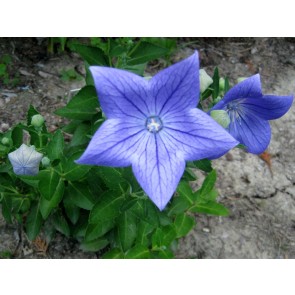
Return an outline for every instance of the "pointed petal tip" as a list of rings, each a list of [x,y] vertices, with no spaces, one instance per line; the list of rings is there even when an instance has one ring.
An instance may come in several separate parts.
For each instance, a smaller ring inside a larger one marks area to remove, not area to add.
[[[160,211],[163,211],[166,207],[172,197],[171,195],[171,198],[167,201],[163,203],[161,199],[159,203],[159,200],[155,200],[154,202],[154,200],[150,198],[151,200],[156,206]]]

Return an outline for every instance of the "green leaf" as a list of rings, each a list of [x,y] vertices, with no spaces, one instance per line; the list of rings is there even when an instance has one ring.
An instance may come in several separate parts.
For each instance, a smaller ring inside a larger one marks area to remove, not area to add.
[[[15,213],[22,213],[28,211],[30,207],[30,199],[26,198],[22,196],[20,197],[13,197],[12,200],[12,212]]]
[[[101,257],[104,259],[123,259],[124,257],[124,253],[119,249],[115,248],[110,251],[106,253]]]
[[[213,99],[216,99],[219,95],[219,78],[220,80],[219,73],[217,66],[214,71],[213,78],[213,95],[212,93]]]
[[[143,64],[131,65],[126,65],[123,69],[138,75],[141,76],[145,75],[144,74],[145,69],[147,64],[145,63],[141,63]]]
[[[152,244],[153,250],[157,250],[157,249],[165,247],[169,247],[175,238],[176,240],[177,234],[174,225],[169,225],[161,228],[157,228],[157,229],[153,235],[152,238]]]
[[[127,251],[125,255],[125,258],[128,259],[143,259],[150,258],[150,250],[144,246],[142,245],[137,245]]]
[[[155,226],[142,220],[141,220],[138,226],[137,232],[136,243],[144,246],[149,246],[150,241],[149,236],[152,232],[154,230]]]
[[[90,210],[92,209],[96,201],[89,189],[86,183],[78,182],[69,182],[67,189],[67,195],[73,204],[83,209]]]
[[[155,59],[159,58],[169,53],[169,50],[166,48],[158,46],[148,42],[142,41],[144,42],[140,42],[140,43],[130,55],[130,60],[128,60],[128,65],[135,65],[144,63],[149,61]]]
[[[87,252],[96,252],[106,247],[109,243],[110,242],[106,239],[97,239],[95,240],[89,241],[85,241],[80,244],[80,249]]]
[[[206,202],[201,202],[197,203],[190,208],[189,207],[189,211],[197,213],[201,213],[205,214],[221,216],[228,216],[229,212],[229,210],[221,204],[217,203],[214,201],[210,201]]]
[[[90,65],[99,65],[104,66],[108,65],[107,59],[104,53],[100,48],[96,47],[89,46],[76,43],[72,43],[68,45],[71,49],[72,50],[80,54],[83,59]]]
[[[88,224],[86,231],[85,237],[85,241],[90,241],[101,237],[113,228],[115,224],[114,220],[106,220],[96,223],[92,224]]]
[[[120,212],[120,208],[125,200],[125,196],[121,194],[120,194],[116,191],[106,191],[101,195],[100,199],[95,205],[91,211],[90,214],[89,219],[89,223],[96,223],[107,220],[113,219],[118,216]]]
[[[80,123],[80,124],[75,130],[69,146],[72,147],[74,147],[83,145],[88,144],[91,131],[91,126],[90,124]]]
[[[50,160],[52,161],[56,159],[58,159],[62,156],[64,147],[64,138],[60,129],[58,129],[53,136],[47,147],[47,154]]]
[[[33,107],[35,106],[30,105],[29,109],[27,113],[27,126],[30,126],[31,125],[31,121],[33,116],[39,114],[39,112]]]
[[[13,143],[13,144],[15,147],[19,147],[23,142],[23,129],[21,128],[21,124],[19,124],[15,126],[12,131],[11,136]]]
[[[172,216],[175,215],[182,213],[191,206],[191,204],[186,198],[179,196],[174,196],[171,204],[168,208],[169,209],[168,216]]]
[[[80,208],[74,204],[67,194],[63,199],[64,209],[65,207],[65,212],[67,216],[70,220],[73,223],[71,224],[75,224],[78,222],[80,215]]]
[[[44,195],[41,195],[40,204],[40,211],[44,220],[47,219],[47,218],[52,211],[53,209],[58,207],[58,205],[62,199],[64,192],[65,185],[62,179],[59,179],[58,183],[50,199],[46,199]]]
[[[158,212],[159,214],[159,209],[148,199],[146,200],[144,200],[142,204],[144,212],[145,213],[143,218],[140,218],[143,220],[151,224],[151,225],[158,226],[160,225],[159,217]],[[140,203],[139,201],[139,205],[141,205]]]
[[[78,222],[77,222],[73,228],[72,234],[73,236],[74,237],[79,240],[83,239],[85,237],[86,231],[88,224],[88,220],[89,214],[82,210],[81,210]]]
[[[118,217],[117,222],[117,242],[121,247],[124,252],[131,248],[136,238],[137,233],[137,229],[136,222],[137,224],[137,219],[131,212],[126,211]]]
[[[207,159],[201,159],[203,160],[193,161],[193,163],[195,166],[197,168],[205,172],[211,172],[213,168],[212,169],[211,161]]]
[[[230,88],[229,80],[226,76],[225,80],[224,93],[227,93]]]
[[[92,167],[91,165],[80,165],[75,163],[74,161],[80,157],[82,153],[81,152],[77,152],[67,159],[62,162],[64,172],[63,175],[67,180],[72,181],[81,180],[83,177]]]
[[[124,182],[125,180],[122,176],[122,172],[118,169],[112,167],[100,166],[101,167],[96,167],[95,170],[96,174],[101,178],[109,189],[117,189],[120,183]]]
[[[164,226],[172,224],[173,221],[172,220],[169,216],[167,216],[166,212],[158,212],[159,221],[161,226]]]
[[[157,249],[156,252],[156,257],[154,258],[166,259],[170,259],[174,258],[174,255],[172,251],[168,249]]]
[[[7,68],[5,64],[1,63],[0,66],[0,77],[2,76],[6,76],[5,75],[7,72]]]
[[[142,38],[143,40],[156,45],[169,49],[169,54],[170,54],[176,49],[177,43],[176,38],[174,38],[168,37],[170,38],[164,37],[145,37],[147,38]]]
[[[197,180],[197,176],[195,174],[190,168],[186,167],[184,173],[182,177],[182,181],[193,181]]]
[[[66,133],[73,134],[74,134],[75,130],[81,125],[82,121],[80,120],[71,120],[69,123],[62,128],[62,131]]]
[[[135,177],[134,176],[133,172],[131,167],[127,167],[120,169],[122,177],[130,184],[133,193],[134,192],[140,191],[142,190]]]
[[[12,203],[11,196],[6,196],[5,193],[0,193],[1,198],[2,214],[6,222],[11,223],[12,223],[12,217],[11,213],[12,207]]]
[[[62,182],[61,178],[55,170],[51,168],[52,169],[40,171],[39,175],[38,176],[39,180],[38,187],[41,194],[46,200],[51,200],[53,197],[59,184]]]
[[[206,177],[203,183],[201,188],[200,189],[200,196],[203,198],[207,195],[213,190],[217,177],[217,175],[216,170],[212,170]]]
[[[187,235],[195,225],[195,220],[194,218],[183,213],[178,215],[177,215],[175,219],[174,224],[176,230],[177,236],[175,237],[179,238]]]
[[[70,235],[70,229],[68,224],[65,218],[60,212],[56,212],[53,216],[52,221],[53,219],[53,224],[56,230],[63,234],[67,237],[71,236]]]
[[[99,105],[97,95],[94,86],[89,85],[82,88],[70,101],[65,107],[58,109],[55,113],[60,116],[76,120],[91,120],[92,116],[98,112]]]
[[[90,86],[94,86],[94,80],[91,73],[89,69],[89,65],[86,61],[85,64],[86,77],[85,79],[86,85]]]
[[[38,188],[39,180],[39,175],[35,176],[23,175],[19,175],[18,178],[25,183],[35,188]]]
[[[187,200],[187,201],[191,206],[194,202],[194,195],[190,186],[188,182],[182,181],[178,184],[177,191],[179,193],[180,197],[181,197]]]
[[[40,203],[39,202],[32,205],[32,206],[26,220],[26,233],[28,237],[28,239],[32,241],[33,240],[36,238],[39,233],[41,229],[42,223],[43,222],[41,214],[39,210]]]

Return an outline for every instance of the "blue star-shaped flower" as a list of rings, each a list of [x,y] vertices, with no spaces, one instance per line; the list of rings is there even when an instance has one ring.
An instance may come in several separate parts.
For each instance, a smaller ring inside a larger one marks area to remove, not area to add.
[[[260,75],[256,74],[236,85],[227,92],[222,100],[215,105],[210,111],[215,110],[226,110],[230,118],[230,123],[227,129],[231,135],[235,138],[242,144],[246,146],[248,152],[255,154],[260,154],[266,149],[270,142],[271,136],[271,129],[268,120],[276,119],[284,115],[291,107],[293,100],[293,96],[285,96],[263,95],[261,88]]]
[[[41,153],[37,152],[33,146],[29,147],[27,145],[23,144],[16,150],[8,154],[8,157],[13,167],[13,170],[15,174],[20,175],[37,175],[39,171],[39,164],[43,156]]]
[[[146,193],[161,211],[162,211],[172,196],[185,169],[185,161],[199,160],[205,158],[216,158],[224,154],[230,149],[237,145],[237,141],[205,113],[196,108],[199,100],[199,65],[198,54],[196,53],[190,57],[162,71],[148,81],[141,77],[123,70],[96,66],[90,67],[101,106],[105,114],[108,118],[94,135],[86,150],[77,163],[121,167],[132,165],[133,171],[137,180]]]

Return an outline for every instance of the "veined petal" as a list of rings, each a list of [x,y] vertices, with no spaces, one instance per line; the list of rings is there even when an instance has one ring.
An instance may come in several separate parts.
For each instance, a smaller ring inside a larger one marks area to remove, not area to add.
[[[258,98],[262,97],[262,92],[261,87],[260,76],[261,75],[257,74],[252,76],[237,84],[226,93],[223,99],[216,104],[211,110],[224,109],[227,103],[228,103],[234,100],[244,98]]]
[[[279,118],[285,114],[289,110],[292,105],[294,96],[281,96],[269,95],[265,95],[260,98],[249,98],[244,100],[246,101],[241,102],[241,106],[249,112],[263,119],[267,120],[271,120]]]
[[[136,154],[139,146],[145,142],[148,132],[144,126],[132,121],[124,121],[120,119],[109,119],[103,123],[101,127],[95,133],[83,155],[76,161],[79,164],[85,164],[118,167],[123,167],[131,165],[131,161],[130,158]]]
[[[99,99],[101,107],[108,118],[124,118],[128,117],[133,118],[146,118],[150,112],[150,108],[148,102],[147,103],[149,94],[147,89],[148,82],[143,78],[127,71],[107,67],[91,66],[90,70],[92,74]]]
[[[256,116],[246,112],[245,111],[242,115],[238,117],[230,123],[228,129],[231,135],[239,141],[239,142],[247,147],[247,151],[254,154],[260,154],[266,149],[270,142],[271,136],[271,131],[269,122],[261,119]]]
[[[133,158],[132,165],[133,171],[136,178],[143,189],[160,210],[163,210],[171,198],[176,189],[185,168],[185,162],[181,152],[171,151],[162,137],[162,132],[156,133],[158,134],[149,133],[149,137],[145,144],[141,146],[142,151],[138,156]]]
[[[190,57],[161,71],[150,80],[150,89],[154,102],[155,114],[162,116],[169,112],[173,112],[180,108],[184,110],[190,109],[196,107],[198,103],[199,97],[199,60],[197,52]]]
[[[165,143],[170,147],[168,148],[177,151],[182,151],[185,160],[189,161],[207,158],[213,159],[221,156],[237,145],[238,143],[228,132],[210,117],[210,116],[198,109],[191,109],[191,110],[180,115],[165,118],[164,127],[162,131]]]

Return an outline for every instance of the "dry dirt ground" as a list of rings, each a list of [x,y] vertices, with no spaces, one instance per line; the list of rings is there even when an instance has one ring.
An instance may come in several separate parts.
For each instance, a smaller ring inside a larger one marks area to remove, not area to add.
[[[220,201],[231,209],[230,217],[219,217],[196,215],[197,226],[188,236],[179,242],[177,258],[295,258],[295,111],[294,107],[282,118],[272,122],[272,140],[267,152],[272,156],[270,165],[259,157],[239,150],[234,150],[213,163],[218,172],[218,187]],[[81,61],[76,55],[67,53],[49,58],[46,54],[46,39],[0,39],[0,54],[8,53],[13,56],[15,66],[20,74],[18,87],[0,87],[0,131],[9,128],[11,124],[24,118],[29,104],[33,104],[45,117],[51,129],[58,127],[62,123],[59,117],[53,115],[53,111],[66,103],[70,90],[82,87],[84,81],[61,81],[61,71],[75,68],[83,74],[83,66]],[[238,77],[246,77],[260,72],[264,93],[283,95],[295,93],[295,39],[285,38],[229,38],[223,39],[201,38],[180,40],[179,48],[173,59],[177,61],[189,56],[195,49],[199,50],[202,67],[212,74],[215,66],[219,66],[220,76],[228,76],[233,85]],[[11,253],[17,258],[97,258],[96,254],[82,252],[75,241],[68,240],[59,234],[51,243],[45,256],[37,252],[36,245],[28,242],[22,231],[16,225],[7,225],[0,215],[0,253],[4,251]],[[149,67],[149,72],[154,73],[162,66],[161,61],[158,66]]]

